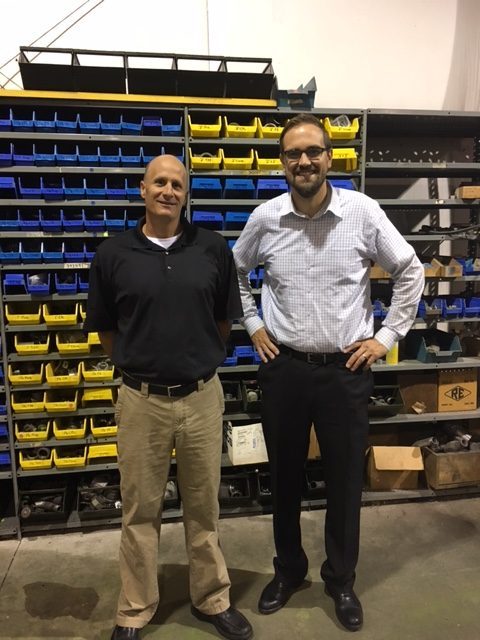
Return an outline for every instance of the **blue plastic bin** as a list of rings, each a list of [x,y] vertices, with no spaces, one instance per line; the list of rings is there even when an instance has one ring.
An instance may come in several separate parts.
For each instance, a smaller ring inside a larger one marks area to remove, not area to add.
[[[105,178],[97,175],[92,175],[85,178],[86,196],[87,199],[105,199],[106,197]]]
[[[63,180],[64,196],[66,200],[75,200],[84,199],[86,195],[86,191],[85,178],[77,175],[64,175]]]
[[[24,131],[31,132],[34,130],[33,113],[33,109],[28,107],[12,107],[11,113],[12,119],[11,121],[12,125],[12,129],[15,131]]]
[[[49,175],[49,176],[41,177],[41,194],[44,199],[49,201],[54,200],[62,200],[65,198],[64,194],[63,179],[61,176]]]
[[[0,242],[0,262],[4,264],[14,264],[20,263],[20,253],[19,242],[16,240],[5,240]]]
[[[203,211],[192,211],[192,222],[196,225],[205,228],[215,230],[219,230],[223,229],[223,225],[224,221],[221,212]]]
[[[142,134],[148,136],[158,136],[162,135],[162,121],[161,116],[157,115],[147,115],[142,117]]]
[[[84,213],[83,209],[75,207],[65,207],[63,211],[63,217],[62,221],[63,227],[66,232],[71,232],[84,231]]]
[[[127,177],[125,180],[125,188],[126,196],[127,200],[141,200],[140,188],[139,184],[140,180],[139,177]]]
[[[117,199],[126,200],[126,190],[125,179],[119,176],[108,176],[105,180],[105,185],[106,195],[107,199]]]
[[[191,195],[193,199],[208,199],[221,198],[222,194],[222,184],[220,178],[206,178],[194,177],[191,182]]]
[[[251,212],[241,212],[227,211],[225,215],[225,230],[242,230],[249,218]]]
[[[0,131],[10,131],[12,127],[11,114],[11,108],[1,107],[0,105]]]
[[[32,274],[27,274],[25,279],[27,292],[31,295],[39,296],[46,295],[50,294],[50,273],[41,273],[40,276],[41,282],[31,282]]]
[[[236,242],[236,240],[228,240],[227,244],[228,244],[229,249],[232,250]]]
[[[140,135],[142,128],[142,120],[141,116],[137,116],[127,113],[129,114],[122,114],[120,119],[121,129],[121,134],[126,135]]]
[[[13,147],[12,143],[0,140],[0,166],[4,167],[5,166],[12,166],[13,162]]]
[[[99,158],[99,162],[101,166],[114,167],[120,166],[120,149],[118,145],[105,143],[101,143],[98,148]]]
[[[84,210],[84,222],[85,230],[93,233],[97,232],[101,232],[105,230],[105,212],[103,208],[95,207],[90,207]]]
[[[31,176],[20,176],[18,179],[18,183],[19,187],[20,197],[26,199],[41,199],[41,182],[39,176]]]
[[[65,262],[86,262],[85,253],[85,249],[84,242],[79,239],[66,239],[64,245],[64,256]]]
[[[89,239],[85,244],[85,258],[87,262],[91,262],[93,259],[95,255],[98,244],[95,240],[96,239]]]
[[[25,281],[25,274],[21,273],[6,273],[3,278],[3,289],[5,295],[25,295],[27,292]]]
[[[60,294],[76,294],[78,290],[78,274],[75,272],[68,271],[61,273],[55,273],[54,282],[55,291]]]
[[[139,218],[142,214],[142,212],[137,209],[130,209],[132,210],[127,210],[126,215],[126,227],[127,229],[132,228],[137,226]]]
[[[348,179],[330,179],[329,181],[331,185],[337,188],[345,189],[350,190],[357,190],[356,184],[355,184],[354,180]]]
[[[34,146],[31,142],[21,141],[16,140],[13,144],[13,164],[16,166],[33,166],[35,158],[34,157]]]
[[[229,199],[246,199],[255,198],[255,188],[253,179],[233,178],[227,178],[225,181],[224,198]]]
[[[480,297],[472,297],[466,301],[466,304],[464,309],[464,313],[465,317],[480,317]]]
[[[183,119],[181,115],[180,117],[176,114],[169,114],[160,118],[161,124],[161,135],[166,136],[182,136],[183,130]]]
[[[125,146],[120,148],[119,152],[120,154],[120,164],[123,166],[140,167],[142,162],[142,153],[143,155],[142,147],[136,146]]]
[[[45,238],[42,243],[42,258],[45,263],[59,263],[63,262],[64,258],[64,245],[61,239],[53,238]]]
[[[78,129],[78,115],[76,112],[69,110],[61,110],[57,109],[55,116],[55,128],[58,133],[63,133],[67,134],[72,133],[76,133]]]
[[[21,231],[36,231],[40,230],[41,226],[40,221],[40,210],[36,208],[24,208],[19,211],[19,227]]]
[[[275,179],[259,178],[257,185],[257,199],[269,199],[280,195],[288,191],[288,185],[285,179]]]
[[[55,145],[51,143],[45,142],[37,143],[33,144],[34,164],[37,166],[54,166],[56,163]]]
[[[78,153],[78,161],[79,165],[84,166],[98,166],[100,161],[99,158],[99,151],[98,146],[94,143],[87,142],[83,142],[77,145]]]
[[[100,117],[98,114],[78,113],[78,126],[80,133],[87,134],[100,134],[101,131],[100,126]]]
[[[0,176],[0,198],[5,199],[17,199],[17,190],[15,180],[13,177],[4,177]]]
[[[38,132],[55,132],[56,128],[56,114],[54,110],[47,108],[37,107],[34,111],[33,118],[34,130]]]
[[[100,130],[102,134],[115,135],[121,135],[121,115],[114,112],[109,112],[101,113],[99,118],[100,122]]]
[[[237,365],[244,365],[253,364],[254,356],[254,351],[253,346],[249,345],[242,345],[238,346],[238,344],[234,349],[234,353],[237,357]]]
[[[236,354],[233,354],[226,357],[221,366],[223,367],[236,366],[237,364],[237,358]]]
[[[63,213],[62,209],[49,208],[43,209],[39,211],[40,215],[40,227],[42,231],[47,232],[54,233],[58,233],[62,231]]]
[[[15,209],[8,209],[0,208],[0,231],[12,231],[19,230],[20,226],[20,220],[19,211]]]
[[[30,239],[25,239],[20,242],[20,258],[23,263],[42,263],[42,242],[36,239],[32,239],[28,238]]]
[[[78,276],[78,288],[79,292],[88,292],[89,288],[89,277],[87,272],[85,275],[83,273],[79,273]]]
[[[125,230],[126,222],[126,210],[122,210],[117,208],[110,209],[105,209],[105,227],[107,231],[121,231]]]
[[[76,144],[67,142],[63,142],[55,144],[55,158],[57,166],[76,166],[78,163],[78,149]]]

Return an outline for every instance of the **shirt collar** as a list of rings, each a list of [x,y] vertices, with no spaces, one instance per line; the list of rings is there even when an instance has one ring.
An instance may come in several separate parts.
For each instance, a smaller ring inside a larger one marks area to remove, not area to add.
[[[185,246],[195,244],[196,238],[197,238],[198,228],[187,221],[185,217],[181,217],[182,230],[182,234],[170,248],[171,249],[182,246]],[[138,222],[134,230],[134,245],[138,246],[139,242],[143,248],[162,250],[160,246],[156,245],[148,240],[142,230],[143,226],[145,223],[145,215]]]
[[[331,197],[330,202],[327,208],[321,216],[316,215],[311,219],[319,219],[328,212],[330,212],[339,218],[343,218],[341,202],[338,190],[329,183],[328,184],[331,191]],[[282,210],[281,215],[285,215],[291,213],[300,217],[308,217],[296,211],[291,197],[291,193],[288,191],[288,197]]]

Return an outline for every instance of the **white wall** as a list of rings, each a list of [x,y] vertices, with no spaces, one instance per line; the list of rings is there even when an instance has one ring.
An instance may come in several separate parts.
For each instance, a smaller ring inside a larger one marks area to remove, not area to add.
[[[453,73],[456,82],[452,83],[452,61],[458,65],[458,43],[467,28],[473,29],[469,16],[480,3],[476,0],[303,0],[154,0],[105,0],[102,4],[55,43],[56,47],[94,48],[106,50],[129,50],[260,57],[272,57],[280,88],[293,88],[315,76],[317,83],[317,106],[347,108],[351,107],[440,109],[449,106],[445,101],[448,88],[448,100],[460,110],[466,85],[458,82],[458,68]],[[80,4],[82,0],[42,0],[3,0],[2,5],[3,25],[0,43],[0,65],[17,52],[20,45],[27,45]],[[36,44],[45,45],[81,15],[81,11]],[[456,29],[457,10],[463,9],[461,25]],[[1,71],[14,73],[18,67],[13,63]],[[83,10],[95,5],[98,0],[90,0]]]

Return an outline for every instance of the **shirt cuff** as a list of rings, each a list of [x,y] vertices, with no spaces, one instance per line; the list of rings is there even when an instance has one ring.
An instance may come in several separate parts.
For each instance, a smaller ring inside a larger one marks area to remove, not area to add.
[[[384,346],[389,351],[394,345],[397,340],[397,336],[393,331],[386,327],[382,327],[376,334],[374,338]]]
[[[253,316],[255,317],[250,317],[246,319],[245,318],[240,321],[248,333],[250,337],[257,331],[265,326],[263,320],[258,316]]]

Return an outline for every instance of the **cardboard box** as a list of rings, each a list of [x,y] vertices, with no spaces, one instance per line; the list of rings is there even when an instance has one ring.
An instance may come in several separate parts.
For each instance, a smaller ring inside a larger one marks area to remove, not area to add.
[[[411,374],[398,374],[398,381],[400,394],[403,401],[406,413],[414,414],[429,413],[433,413],[437,411],[438,399],[438,385],[436,371],[431,373]]]
[[[230,423],[225,424],[225,436],[227,444],[227,452],[232,465],[253,464],[268,462],[268,457],[261,423],[234,426]]]
[[[426,477],[428,485],[435,489],[444,489],[475,485],[480,484],[480,451],[474,451],[457,452],[445,453],[436,453],[427,448],[423,450],[425,458],[424,461]]]
[[[438,371],[438,412],[463,411],[470,411],[477,408],[477,369],[446,369]]]
[[[371,264],[369,275],[370,279],[388,279],[391,277],[389,273],[376,263],[375,262],[372,266]]]
[[[399,489],[415,489],[418,485],[418,472],[424,469],[420,447],[385,446],[374,446],[370,448],[367,470],[368,484],[370,489],[379,491]]]
[[[480,185],[462,185],[455,190],[455,197],[462,199],[475,199],[480,198]]]

